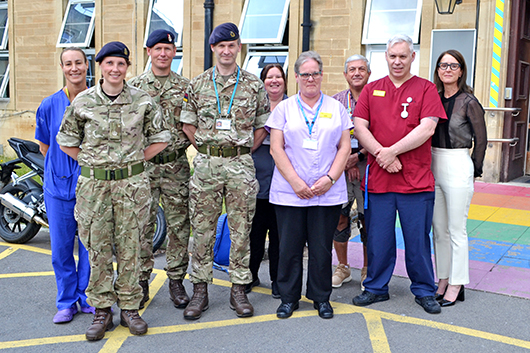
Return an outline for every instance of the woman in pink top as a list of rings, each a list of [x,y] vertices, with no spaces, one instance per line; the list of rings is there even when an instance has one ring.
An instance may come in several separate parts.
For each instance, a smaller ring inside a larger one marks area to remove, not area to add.
[[[321,92],[322,72],[322,60],[316,52],[309,51],[301,54],[294,66],[295,76],[300,89],[299,93],[281,102],[271,114],[266,124],[271,134],[271,152],[276,164],[271,184],[270,201],[275,205],[280,239],[280,250],[277,283],[282,302],[277,311],[278,318],[288,318],[298,307],[301,296],[303,265],[303,250],[307,241],[309,253],[307,289],[306,297],[314,301],[314,308],[319,311],[319,316],[326,319],[333,317],[333,310],[329,302],[332,286],[331,279],[332,275],[331,252],[334,231],[340,215],[341,205],[347,201],[347,190],[343,171],[350,151],[349,132],[353,126],[344,107],[337,101]]]

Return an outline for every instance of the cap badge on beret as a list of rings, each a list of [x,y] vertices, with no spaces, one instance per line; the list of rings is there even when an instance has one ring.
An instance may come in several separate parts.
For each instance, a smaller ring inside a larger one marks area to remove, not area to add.
[[[124,55],[128,56],[129,55],[128,50],[127,48],[124,48]]]
[[[230,36],[233,38],[236,36],[234,32],[232,31],[230,31]]]
[[[172,42],[173,41],[171,36],[172,35],[168,33],[167,36],[169,42]]]

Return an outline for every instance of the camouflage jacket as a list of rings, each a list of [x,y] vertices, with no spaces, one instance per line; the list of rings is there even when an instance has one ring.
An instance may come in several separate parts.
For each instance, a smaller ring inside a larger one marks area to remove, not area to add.
[[[225,118],[231,119],[230,130],[220,130],[216,128],[217,119],[224,118],[227,114],[231,99],[237,80],[237,69],[225,83],[217,68],[215,74],[222,116],[219,115],[217,100],[212,78],[213,67],[191,80],[184,101],[181,117],[181,122],[197,126],[195,137],[198,146],[205,144],[221,146],[240,146],[253,147],[254,129],[263,128],[270,112],[269,103],[263,83],[255,76],[243,70],[240,71],[239,83],[234,98],[230,116]]]
[[[167,80],[163,86],[151,70],[131,79],[128,83],[133,86],[141,89],[145,91],[161,106],[164,118],[171,133],[171,141],[168,146],[164,151],[169,152],[188,147],[190,143],[187,137],[182,130],[182,124],[180,121],[180,114],[182,109],[183,99],[186,90],[189,83],[189,80],[171,71]]]
[[[124,82],[124,89],[113,102],[103,93],[100,81],[97,85],[80,93],[66,110],[56,141],[62,146],[82,148],[77,158],[80,165],[105,169],[116,169],[140,162],[144,160],[144,149],[150,144],[160,142],[169,142],[171,137],[162,116],[162,110],[147,93],[129,85]]]

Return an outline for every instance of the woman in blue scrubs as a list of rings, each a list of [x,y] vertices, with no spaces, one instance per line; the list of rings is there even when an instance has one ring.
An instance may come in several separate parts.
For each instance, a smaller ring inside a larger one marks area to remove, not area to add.
[[[66,108],[78,93],[86,89],[86,78],[88,63],[85,53],[80,48],[66,48],[61,52],[60,63],[67,85],[57,92],[43,100],[36,113],[36,128],[35,137],[39,142],[40,150],[45,157],[44,195],[49,224],[52,254],[52,263],[55,273],[57,288],[56,306],[58,310],[53,319],[54,324],[69,323],[78,312],[77,302],[82,313],[94,313],[94,309],[87,304],[85,292],[89,280],[90,268],[87,250],[78,239],[78,258],[77,267],[74,257],[74,248],[77,230],[77,224],[74,218],[74,207],[76,202],[75,191],[80,168],[77,162],[62,151],[56,141],[56,137]]]

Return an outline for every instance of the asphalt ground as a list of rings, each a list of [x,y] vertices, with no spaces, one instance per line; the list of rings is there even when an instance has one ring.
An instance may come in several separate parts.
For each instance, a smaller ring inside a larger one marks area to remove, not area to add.
[[[86,342],[84,333],[92,321],[92,315],[78,313],[71,323],[59,325],[52,324],[55,307],[56,290],[50,256],[50,244],[47,230],[41,230],[33,240],[24,246],[0,242],[0,351],[15,352],[302,352],[530,352],[530,299],[476,290],[466,290],[466,300],[444,310],[438,315],[428,314],[416,303],[409,289],[410,282],[406,277],[394,276],[390,284],[390,300],[362,308],[351,305],[352,298],[360,293],[359,282],[360,270],[352,269],[352,281],[333,291],[331,299],[336,316],[330,320],[320,319],[310,300],[303,299],[298,309],[290,319],[277,319],[275,313],[280,301],[272,298],[268,278],[268,262],[264,261],[260,271],[261,287],[255,287],[248,297],[255,307],[255,315],[250,318],[238,318],[228,305],[230,286],[227,273],[214,271],[215,281],[209,288],[210,307],[199,320],[192,322],[183,319],[182,310],[174,308],[169,298],[167,278],[164,271],[165,257],[162,253],[156,257],[155,267],[150,286],[152,299],[140,313],[149,325],[149,332],[143,336],[130,335],[127,328],[119,326],[119,309],[114,307],[114,329],[108,332],[102,341]],[[192,289],[191,283],[185,279],[185,286],[190,294]]]

